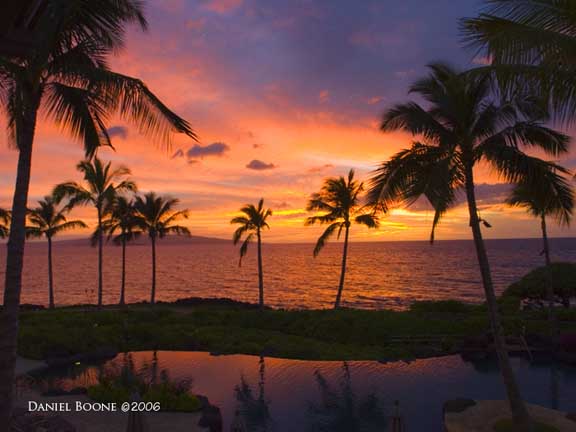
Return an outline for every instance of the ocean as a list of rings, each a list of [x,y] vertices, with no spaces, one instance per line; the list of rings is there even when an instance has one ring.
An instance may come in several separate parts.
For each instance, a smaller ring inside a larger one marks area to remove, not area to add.
[[[343,302],[345,306],[361,308],[404,308],[416,300],[456,299],[467,302],[482,302],[483,294],[473,243],[469,241],[439,241],[432,245],[427,242],[387,242],[351,243]],[[255,244],[251,247],[240,268],[238,264],[238,249],[229,241],[175,240],[159,241],[157,249],[157,300],[169,301],[189,297],[223,297],[256,303],[258,296]],[[327,246],[316,259],[312,256],[313,244],[265,244],[263,248],[265,301],[268,305],[280,308],[328,308],[332,306],[338,286],[342,244],[334,243]],[[56,305],[95,303],[97,287],[97,249],[89,246],[87,241],[54,241],[53,250],[55,294]],[[486,240],[496,289],[499,293],[512,282],[543,262],[541,240],[537,239]],[[27,243],[23,281],[22,302],[46,305],[48,297],[47,243]],[[149,299],[151,271],[151,251],[146,242],[127,246],[126,298],[129,303]],[[108,244],[104,251],[104,303],[118,303],[120,290],[121,248]],[[576,238],[551,239],[552,259],[559,261],[576,261]],[[0,270],[3,281],[5,261],[5,247],[0,249]]]

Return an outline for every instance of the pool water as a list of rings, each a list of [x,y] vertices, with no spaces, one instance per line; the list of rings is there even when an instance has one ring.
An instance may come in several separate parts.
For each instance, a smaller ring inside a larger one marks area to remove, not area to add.
[[[243,422],[251,432],[268,431],[284,432],[305,431],[365,432],[385,430],[390,418],[395,412],[394,401],[399,401],[400,412],[408,432],[442,431],[442,405],[447,400],[459,397],[475,399],[503,399],[505,395],[495,361],[467,362],[456,356],[383,364],[372,361],[299,361],[243,355],[214,356],[204,352],[185,352],[157,351],[120,354],[114,359],[100,366],[79,365],[66,369],[50,370],[42,374],[40,381],[44,387],[69,388],[94,384],[103,371],[128,365],[144,375],[168,374],[171,380],[192,380],[192,392],[207,396],[212,403],[221,409],[226,432],[234,422]],[[521,358],[513,358],[512,362],[524,397],[528,402],[572,412],[576,411],[576,368],[543,362],[537,363]]]

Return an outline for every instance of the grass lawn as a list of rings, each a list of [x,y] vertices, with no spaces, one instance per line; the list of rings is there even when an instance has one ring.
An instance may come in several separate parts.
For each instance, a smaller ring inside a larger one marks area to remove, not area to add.
[[[483,334],[490,328],[483,306],[472,306],[454,302],[416,303],[410,311],[330,310],[303,310],[295,311],[273,310],[259,310],[241,305],[210,303],[192,305],[177,305],[159,304],[152,308],[146,305],[134,305],[127,308],[105,308],[99,311],[92,308],[67,308],[22,312],[19,340],[19,355],[33,359],[76,354],[109,346],[120,351],[155,350],[189,350],[208,351],[223,354],[239,353],[298,359],[337,360],[390,360],[432,356],[451,352],[465,336]],[[525,325],[528,332],[545,332],[547,324],[544,314],[520,314],[516,312],[504,315],[505,329],[514,334]],[[564,330],[576,331],[576,316],[569,316],[571,320],[561,322]],[[427,337],[435,342],[424,343]]]

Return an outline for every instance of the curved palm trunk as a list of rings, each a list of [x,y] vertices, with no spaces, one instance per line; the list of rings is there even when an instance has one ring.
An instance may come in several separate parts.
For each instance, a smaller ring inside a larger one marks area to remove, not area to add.
[[[262,256],[261,237],[261,233],[259,228],[257,232],[258,266],[259,290],[259,306],[261,309],[264,308],[264,294],[263,273]]]
[[[541,226],[543,241],[543,249],[545,258],[546,272],[546,294],[548,305],[547,309],[548,313],[548,318],[550,326],[550,332],[552,340],[556,337],[557,333],[556,319],[554,311],[554,292],[550,266],[551,264],[550,250],[547,232],[546,218],[544,212],[541,217]]]
[[[97,206],[98,218],[98,295],[98,308],[101,308],[103,303],[102,301],[103,299],[103,243],[102,220],[102,211],[101,206]]]
[[[122,306],[125,305],[125,282],[126,260],[126,243],[125,234],[123,234],[122,241],[122,254],[121,277],[121,283],[120,300],[119,304]]]
[[[7,251],[3,307],[0,317],[0,425],[9,425],[11,421],[11,416],[13,404],[13,386],[15,375],[15,368],[19,322],[19,310],[25,242],[25,225],[31,169],[32,152],[36,121],[38,102],[32,103],[22,120],[22,126],[17,137],[19,152],[16,180],[12,208],[12,217]]]
[[[341,272],[338,291],[334,307],[334,309],[340,308],[342,293],[344,285],[346,268],[348,250],[349,234],[349,224],[346,225],[343,250],[343,254],[341,268]]]
[[[151,239],[152,253],[152,277],[151,298],[150,302],[152,306],[153,305],[155,304],[156,290],[156,237],[152,235]]]
[[[475,196],[474,183],[472,168],[470,166],[466,171],[466,191],[471,227],[484,288],[493,335],[496,352],[498,357],[500,372],[502,376],[506,390],[515,426],[518,432],[533,432],[533,424],[520,393],[510,362],[505,343],[504,334],[492,280],[489,262],[482,235]]]
[[[49,308],[52,309],[55,307],[54,297],[53,280],[53,276],[52,253],[52,241],[50,236],[47,237],[48,247],[48,262],[49,284]]]

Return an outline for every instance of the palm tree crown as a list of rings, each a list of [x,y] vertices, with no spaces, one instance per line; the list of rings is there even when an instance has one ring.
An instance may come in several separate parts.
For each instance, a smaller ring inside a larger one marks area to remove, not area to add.
[[[574,202],[574,190],[568,182],[557,170],[564,174],[567,171],[562,168],[557,166],[556,170],[550,170],[547,177],[541,179],[537,184],[537,188],[532,185],[520,184],[516,185],[506,200],[507,204],[524,208],[533,216],[538,218],[547,217],[552,217],[561,225],[569,225],[572,217]]]
[[[188,210],[174,211],[175,207],[180,203],[179,199],[159,196],[153,192],[149,192],[143,196],[137,196],[134,203],[136,211],[136,225],[148,233],[151,238],[162,238],[169,234],[184,235],[190,235],[190,231],[187,227],[173,224],[181,219],[188,217]]]
[[[70,230],[81,228],[87,228],[87,226],[82,220],[74,220],[68,221],[66,215],[70,210],[67,206],[59,209],[56,201],[53,196],[47,196],[42,200],[38,201],[38,206],[29,210],[28,219],[30,224],[27,228],[27,236],[32,237],[42,237],[51,238],[60,233]]]
[[[340,238],[342,231],[351,226],[352,222],[371,228],[378,228],[380,218],[360,203],[361,196],[364,191],[364,184],[354,179],[355,174],[354,170],[350,170],[347,177],[330,178],[326,179],[321,191],[313,194],[307,205],[307,211],[317,211],[324,212],[324,214],[308,217],[305,223],[306,225],[323,224],[330,224],[319,238],[314,249],[314,256],[318,255],[332,235],[337,232],[337,237]]]
[[[111,162],[103,163],[99,158],[95,157],[91,161],[87,160],[78,163],[77,168],[84,176],[84,184],[73,182],[68,182],[57,185],[54,192],[57,199],[69,198],[69,206],[93,204],[100,211],[102,215],[110,210],[112,204],[118,193],[137,190],[134,182],[123,178],[131,174],[130,170],[124,166],[120,166],[113,168]]]
[[[565,120],[573,118],[576,113],[576,62],[574,56],[576,45],[576,4],[571,1],[545,0],[486,0],[487,7],[479,17],[463,19],[462,27],[466,40],[470,45],[483,51],[492,64],[480,70],[494,73],[503,87],[510,91],[516,91],[520,89],[549,98],[555,113]]]
[[[119,245],[123,242],[131,241],[140,236],[141,232],[138,228],[134,201],[118,194],[113,200],[111,204],[108,208],[108,212],[106,217],[102,222],[102,232],[107,235],[108,240],[112,240],[115,244]],[[98,230],[97,228],[92,235],[92,243],[95,244],[97,240]]]
[[[240,265],[243,258],[246,254],[250,243],[263,229],[270,229],[267,219],[273,214],[272,210],[268,208],[264,208],[264,200],[260,199],[257,206],[251,204],[247,204],[239,210],[244,214],[242,216],[238,216],[233,218],[230,223],[240,225],[233,234],[233,242],[235,245],[239,243],[246,234],[246,236],[240,248]]]
[[[401,130],[423,139],[415,142],[410,148],[399,152],[377,170],[371,181],[369,196],[371,202],[377,203],[384,208],[394,204],[411,205],[419,196],[425,196],[435,209],[431,241],[434,237],[434,230],[443,214],[457,202],[457,192],[473,180],[472,168],[480,161],[487,163],[506,181],[536,187],[538,180],[544,177],[550,178],[551,170],[559,169],[556,165],[528,155],[521,150],[519,146],[537,148],[555,157],[568,151],[569,137],[545,126],[544,122],[548,119],[540,104],[531,98],[523,97],[499,103],[491,96],[489,80],[485,78],[476,79],[445,64],[436,63],[429,66],[432,74],[412,85],[409,92],[419,94],[428,104],[428,109],[414,102],[394,106],[384,113],[381,128],[382,132]]]

